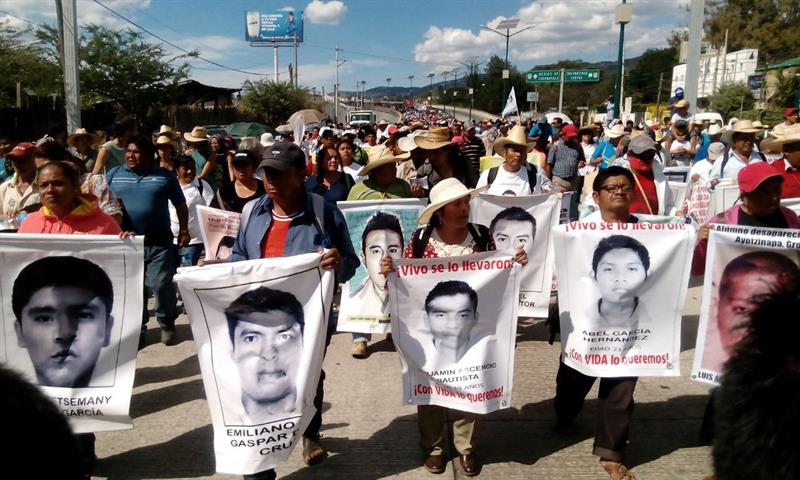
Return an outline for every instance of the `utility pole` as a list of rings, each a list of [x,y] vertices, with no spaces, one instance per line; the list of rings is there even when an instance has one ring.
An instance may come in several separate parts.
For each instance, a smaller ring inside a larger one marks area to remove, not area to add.
[[[67,130],[73,134],[81,125],[81,118],[79,84],[78,34],[76,0],[56,0],[57,10],[61,13],[60,20],[62,61],[64,74],[65,103]]]
[[[339,50],[338,45],[335,49],[336,59],[335,58],[336,68],[336,80],[334,90],[334,99],[335,103],[334,116],[334,121],[338,124],[339,98],[339,67],[348,61],[346,60],[340,60],[339,55]]]
[[[432,79],[433,79],[435,75],[434,73],[430,73],[426,76],[429,78],[429,94],[428,96],[430,97],[429,104],[430,105],[432,104],[433,96],[432,83]]]
[[[365,86],[367,82],[364,80],[362,80],[361,83],[362,88],[361,91],[362,95],[361,96],[361,108],[364,109],[365,107]]]
[[[684,89],[685,97],[690,104],[690,114],[695,114],[697,110],[697,104],[701,47],[701,42],[703,34],[704,4],[704,0],[691,0],[688,52],[686,67],[686,81]]]
[[[563,97],[565,77],[565,69],[561,68],[563,69],[560,69],[560,82],[558,111],[562,113],[563,103]]]
[[[510,37],[516,35],[536,26],[534,25],[530,25],[512,34],[510,31],[517,28],[519,23],[519,19],[506,19],[498,23],[497,30],[481,24],[480,27],[491,31],[505,37],[506,41],[505,59],[504,68],[502,75],[503,84],[502,95],[500,103],[501,109],[504,104],[505,106],[507,85],[510,74],[510,69],[508,61],[509,45]],[[505,29],[505,33],[501,31]]]
[[[296,89],[299,85],[298,80],[299,73],[298,54],[298,46],[297,37],[295,33],[294,40],[294,85]]]
[[[279,83],[279,73],[278,66],[279,62],[278,53],[278,47],[276,42],[273,42],[273,52],[274,50],[273,59],[274,75],[275,83]]]
[[[722,58],[723,58],[722,77],[720,83],[720,88],[726,84],[727,59],[727,55],[728,33],[728,29],[726,29],[725,32],[723,51]]]
[[[660,99],[662,91],[663,76],[664,72],[661,72],[659,78],[659,82],[657,94],[657,103],[655,116],[655,120],[657,123],[660,122]]]
[[[411,101],[412,107],[413,108],[414,99],[413,96],[413,81],[414,75],[409,75],[408,79],[409,79],[410,84],[409,91],[409,96]]]
[[[632,20],[632,6],[627,4],[626,0],[622,0],[622,3],[616,7],[615,18],[615,22],[620,25],[620,31],[618,47],[617,76],[615,84],[614,107],[613,118],[618,118],[620,114],[620,107],[622,99],[622,86],[623,64],[624,38],[625,25]]]

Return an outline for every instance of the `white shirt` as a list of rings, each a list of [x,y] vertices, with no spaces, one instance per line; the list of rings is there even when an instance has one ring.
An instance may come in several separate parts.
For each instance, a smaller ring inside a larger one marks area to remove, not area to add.
[[[544,193],[549,193],[552,189],[552,183],[537,168],[537,182],[532,192],[529,184],[527,166],[522,167],[516,172],[508,172],[501,164],[497,169],[497,175],[487,191],[487,193],[494,195],[505,195],[511,193],[515,196],[520,196]],[[488,184],[488,178],[490,169],[486,169],[481,174],[477,183],[477,187],[481,187]]]
[[[198,205],[209,206],[214,196],[214,192],[210,185],[204,180],[196,178],[190,184],[186,185],[181,184],[182,189],[188,210],[188,227],[190,238],[189,244],[203,244],[200,232],[200,227],[196,208]],[[171,229],[175,238],[173,242],[177,243],[179,228],[179,222],[175,208],[170,201],[169,206]],[[203,191],[201,197],[199,189],[199,181],[203,181]]]
[[[692,120],[692,115],[688,115],[684,117],[680,115],[676,112],[671,118],[671,123],[674,125],[676,121],[682,120],[690,124]]]
[[[714,165],[715,164],[706,159],[702,159],[694,164],[691,168],[688,175],[688,179],[690,182],[696,173],[699,177],[696,183],[703,185],[707,184],[709,179],[709,175]],[[719,161],[719,158],[716,160]]]
[[[754,149],[751,153],[748,162],[744,162],[732,147],[728,152],[729,158],[727,163],[726,163],[724,172],[721,172],[722,164],[724,160],[724,155],[720,156],[715,162],[709,174],[708,180],[710,181],[716,179],[731,178],[736,179],[739,171],[743,168],[750,162],[755,162],[762,161],[762,157]]]

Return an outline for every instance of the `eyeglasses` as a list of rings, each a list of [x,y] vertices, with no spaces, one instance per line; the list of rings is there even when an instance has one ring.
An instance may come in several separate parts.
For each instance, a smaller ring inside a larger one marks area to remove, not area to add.
[[[629,185],[618,184],[616,185],[604,185],[600,187],[600,189],[610,194],[620,191],[625,194],[632,192],[633,188]]]

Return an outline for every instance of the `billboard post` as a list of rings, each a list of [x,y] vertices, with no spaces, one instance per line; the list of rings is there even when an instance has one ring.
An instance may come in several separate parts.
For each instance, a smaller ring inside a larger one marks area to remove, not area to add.
[[[246,24],[245,39],[254,47],[273,47],[274,73],[275,82],[279,82],[278,48],[282,46],[292,46],[295,50],[294,78],[297,86],[297,47],[303,40],[303,11],[297,17],[293,11],[278,11],[266,13],[249,10],[246,14]]]

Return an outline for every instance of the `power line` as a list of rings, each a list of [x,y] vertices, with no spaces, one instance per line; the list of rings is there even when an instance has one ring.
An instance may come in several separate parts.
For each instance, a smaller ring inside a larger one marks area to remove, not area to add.
[[[98,0],[92,0],[96,3],[113,14],[144,32],[154,37],[178,50],[187,54],[194,58],[196,58],[226,70],[236,71],[237,72],[252,75],[266,76],[271,74],[259,72],[251,72],[224,65],[201,56],[195,52],[189,51],[163,38],[138,24],[107,6]]]
[[[35,27],[35,28],[44,29],[41,26],[31,21],[13,14],[12,13],[0,10],[0,14],[2,14],[11,17],[29,24]]]

